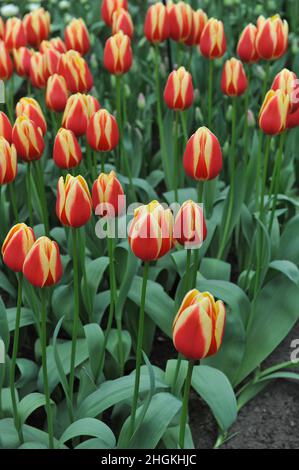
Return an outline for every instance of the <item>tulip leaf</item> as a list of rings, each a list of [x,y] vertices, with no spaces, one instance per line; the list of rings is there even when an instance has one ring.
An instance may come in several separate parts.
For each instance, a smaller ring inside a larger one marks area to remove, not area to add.
[[[5,449],[15,449],[19,447],[19,438],[12,418],[7,418],[0,420],[0,448]],[[24,424],[23,427],[23,434],[25,443],[34,442],[38,443],[44,447],[48,448],[49,440],[48,433],[34,427]],[[59,442],[54,438],[54,443],[55,447],[58,447]],[[64,445],[63,448],[67,448]]]
[[[33,312],[29,309],[24,307],[22,307],[21,313],[20,326],[21,328],[27,326],[31,325],[35,323],[35,320]],[[7,310],[7,314],[9,330],[11,332],[15,330],[15,325],[16,313],[17,309],[15,308],[8,308]]]
[[[277,271],[279,271],[289,278],[292,282],[297,285],[299,282],[299,270],[297,266],[293,263],[287,260],[274,260],[269,264],[269,268],[271,268]]]
[[[38,393],[32,393],[27,395],[19,402],[18,407],[18,411],[20,418],[22,424],[24,424],[29,416],[38,408],[46,405],[46,398],[44,394]],[[53,405],[55,401],[51,400],[51,404]]]
[[[204,277],[208,279],[217,279],[225,281],[229,281],[231,274],[231,265],[224,261],[218,259],[210,258],[204,258],[200,265],[200,274]]]
[[[299,222],[299,214],[291,219],[287,224],[281,236],[279,249],[277,254],[277,258],[291,261],[297,265],[299,265],[299,255],[298,244]]]
[[[97,438],[101,442],[102,446],[97,448],[108,449],[113,449],[115,446],[115,437],[113,433],[109,427],[104,423],[98,419],[90,418],[83,418],[74,422],[65,430],[60,438],[60,443],[64,444],[65,443],[70,440],[80,436],[91,436]]]

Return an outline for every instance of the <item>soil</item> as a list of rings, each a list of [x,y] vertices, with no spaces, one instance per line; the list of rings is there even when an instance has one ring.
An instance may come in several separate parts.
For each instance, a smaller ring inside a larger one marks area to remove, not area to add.
[[[270,383],[268,387],[244,407],[240,411],[236,422],[230,430],[230,435],[237,434],[233,438],[223,445],[223,449],[299,449],[299,381],[276,380]],[[193,391],[190,402],[190,423],[196,448],[207,449],[213,448],[217,438],[217,426],[211,412],[205,403]],[[299,322],[289,335],[262,365],[266,367],[290,360],[291,344],[292,340],[299,338]],[[159,335],[153,349],[156,353],[151,362],[163,367],[169,357],[169,350],[171,346],[165,348],[166,339]]]

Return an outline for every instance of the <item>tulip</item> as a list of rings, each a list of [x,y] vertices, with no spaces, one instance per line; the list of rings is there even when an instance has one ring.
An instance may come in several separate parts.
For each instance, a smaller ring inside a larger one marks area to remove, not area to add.
[[[12,141],[16,148],[17,154],[20,159],[27,162],[40,159],[42,155],[45,146],[43,138],[42,130],[36,125],[34,121],[25,116],[19,116],[16,120],[12,130]]]
[[[5,36],[5,24],[1,16],[0,19],[0,40],[3,40]]]
[[[86,62],[77,51],[70,50],[61,55],[58,66],[58,74],[62,75],[65,78],[68,88],[71,93],[76,93],[78,92],[83,93],[87,92],[92,88],[93,84],[93,80],[92,75]]]
[[[114,117],[107,110],[101,109],[92,115],[89,122],[87,129],[87,140],[90,146],[94,149],[98,151],[105,152],[113,150],[117,145],[119,141],[119,132],[117,123]]]
[[[192,46],[199,45],[200,43],[201,36],[204,28],[208,20],[207,14],[201,9],[196,10],[198,11],[193,11],[193,26],[191,32],[189,36],[184,42],[187,46]]]
[[[144,261],[151,261],[159,259],[170,251],[173,245],[173,216],[170,209],[165,209],[156,201],[152,201],[150,204],[141,206],[135,210],[134,217],[130,226],[129,233],[129,243],[134,255]]]
[[[24,20],[25,31],[26,30],[28,44],[34,47],[38,47],[42,41],[47,39],[49,35],[50,31],[50,24],[51,20],[49,12],[44,10],[44,8],[38,8],[25,15]]]
[[[19,76],[24,77],[29,77],[30,73],[30,61],[32,54],[32,50],[27,48],[28,47],[22,47],[18,49],[13,49],[13,59],[16,72]]]
[[[169,37],[170,33],[170,26],[168,14],[167,9],[162,2],[158,2],[155,4],[150,6],[147,12],[145,20],[144,29],[144,33],[148,41],[154,44],[157,44],[164,41]]]
[[[193,11],[190,5],[180,0],[177,4],[172,4],[168,10],[170,29],[170,37],[175,41],[185,42],[189,38],[192,33],[193,27]]]
[[[47,130],[47,126],[46,121],[41,108],[38,102],[34,98],[26,97],[22,97],[18,102],[16,106],[16,117],[22,116],[26,116],[35,123],[38,128],[39,126],[44,136]]]
[[[73,19],[70,24],[66,26],[64,33],[65,43],[68,50],[72,49],[78,52],[82,55],[84,55],[89,51],[90,47],[90,43],[89,34],[84,21],[81,17],[80,19]]]
[[[54,49],[61,53],[63,53],[67,52],[67,49],[65,44],[61,38],[59,37],[54,37],[50,39],[50,43]]]
[[[239,96],[243,94],[247,89],[248,83],[245,71],[242,62],[234,58],[231,58],[225,62],[222,73],[221,86],[222,91],[225,95],[232,96]]]
[[[27,255],[33,245],[35,241],[35,236],[33,230],[24,223],[19,223],[12,227],[5,239],[2,248],[3,261],[8,267],[10,269],[15,272],[22,272],[24,262]]]
[[[279,134],[285,130],[286,126],[287,115],[289,111],[290,105],[290,100],[289,96],[279,89],[275,90],[269,90],[265,98],[259,114],[259,125],[263,132],[270,135],[275,135]]]
[[[111,27],[112,25],[112,18],[113,14],[118,8],[122,8],[126,10],[128,9],[128,1],[126,0],[104,0],[102,1],[101,14],[102,18],[106,25]]]
[[[0,112],[0,137],[4,137],[11,145],[12,142],[12,126],[9,119],[5,113],[1,111]]]
[[[133,59],[132,54],[131,43],[130,38],[121,31],[109,38],[106,42],[104,50],[104,66],[111,74],[120,75],[126,73],[131,68]]]
[[[164,92],[164,99],[168,107],[175,110],[184,110],[188,108],[192,105],[194,96],[194,90],[193,86],[192,77],[190,73],[186,71],[184,67],[181,67],[176,71],[171,72],[167,81]]]
[[[62,224],[70,227],[77,228],[86,224],[90,219],[92,211],[92,201],[86,181],[81,175],[74,177],[68,173],[65,180],[61,176],[58,182],[57,191],[56,214]]]
[[[299,108],[298,108],[293,112],[292,112],[287,115],[286,126],[289,129],[299,126]]]
[[[21,19],[15,17],[11,17],[6,21],[4,41],[7,48],[10,52],[13,49],[17,49],[21,47],[26,46],[27,40],[25,28],[23,23]]]
[[[221,346],[224,332],[226,316],[226,311],[224,303],[219,299],[216,303],[213,296],[208,292],[201,293],[196,288],[187,293],[175,318],[173,325],[173,340],[176,350],[182,354],[188,359],[199,360],[217,353]]]
[[[93,185],[92,192],[92,199],[93,207],[97,215],[103,215],[107,213],[110,216],[117,217],[123,213],[124,207],[124,192],[122,187],[114,171],[111,171],[109,174],[101,173]]]
[[[290,100],[290,112],[294,112],[298,108],[299,104],[299,86],[297,77],[295,73],[285,68],[276,75],[272,84],[271,89],[274,90],[281,89],[284,93],[288,95]]]
[[[226,51],[226,40],[223,23],[219,21],[214,18],[210,18],[207,22],[202,33],[200,43],[200,50],[203,56],[207,58],[212,59],[218,58],[223,56]]]
[[[222,154],[219,142],[216,136],[206,127],[201,127],[192,135],[187,144],[183,159],[183,163],[186,174],[193,179],[205,181],[213,179],[217,177],[221,171],[222,167]]]
[[[288,30],[289,32],[288,24],[286,20],[282,20],[278,14],[266,19],[262,16],[259,17],[257,23],[256,48],[258,55],[262,58],[266,60],[276,59],[284,55],[287,49],[288,45]]]
[[[48,77],[48,73],[47,66],[45,60],[44,55],[39,52],[34,52],[31,57],[30,60],[29,74],[32,85],[37,88],[44,88],[46,85]]]
[[[4,137],[0,137],[0,185],[10,183],[15,180],[17,172],[17,155],[16,150],[14,145],[9,143]]]
[[[62,276],[62,266],[59,248],[58,244],[54,241],[51,241],[48,237],[42,236],[35,241],[25,259],[23,266],[23,273],[27,280],[34,286],[40,288],[51,286],[57,284],[60,280]]]
[[[57,112],[63,112],[66,106],[69,94],[65,80],[63,76],[55,74],[48,78],[46,90],[46,97],[45,95],[46,106],[51,110]]]
[[[100,107],[100,105],[97,100],[89,95],[85,95],[80,93],[78,93],[69,97],[66,105],[62,120],[62,126],[73,131],[76,136],[80,136],[86,133],[87,128],[90,118]]]
[[[0,39],[0,80],[4,80],[5,81],[9,79],[12,75],[13,71],[13,64],[11,58],[7,49],[4,42]]]
[[[237,49],[237,53],[242,61],[246,63],[253,63],[259,61],[259,55],[257,51],[256,46],[257,27],[251,23],[249,23],[242,32],[238,42]]]
[[[177,214],[175,219],[174,226],[173,236],[175,241],[182,245],[187,247],[198,248],[201,246],[207,235],[207,230],[202,208],[199,204],[196,203],[190,200],[184,202]]]
[[[57,73],[58,71],[59,64],[61,57],[62,54],[52,47],[48,47],[50,48],[46,49],[44,53],[43,53],[45,65],[48,77],[49,76],[51,76]]]
[[[63,169],[69,169],[75,167],[79,165],[82,159],[82,153],[81,148],[75,135],[71,130],[60,128],[57,134],[54,142],[53,153],[53,158],[57,166]]]
[[[94,96],[90,95],[84,95],[83,94],[86,105],[89,119],[92,115],[100,109],[100,104],[99,102]]]
[[[132,19],[128,11],[122,8],[118,8],[120,9],[115,10],[112,16],[112,36],[120,31],[121,31],[132,39],[132,38],[134,34],[134,28],[133,24]]]

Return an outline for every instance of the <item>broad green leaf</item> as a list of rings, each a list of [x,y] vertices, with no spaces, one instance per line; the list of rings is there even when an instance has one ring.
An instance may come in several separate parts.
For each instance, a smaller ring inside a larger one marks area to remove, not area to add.
[[[200,265],[200,274],[204,277],[208,279],[217,279],[225,281],[229,281],[231,274],[231,265],[224,261],[218,259],[210,258],[204,258]]]
[[[299,266],[299,255],[298,244],[299,222],[299,214],[298,214],[288,222],[283,232],[280,240],[280,244],[277,256],[277,258],[285,260],[289,260]]]
[[[17,381],[16,382],[16,387],[20,389],[21,389],[26,385],[31,382],[36,380],[38,373],[38,367],[36,363],[30,360],[23,358],[18,358],[16,363],[20,373],[20,375]]]
[[[29,325],[34,324],[35,320],[33,312],[29,309],[24,307],[22,307],[21,313],[20,326],[21,328]],[[11,332],[15,330],[16,309],[17,308],[11,308],[7,309],[7,315],[9,330]]]
[[[104,335],[102,330],[99,325],[94,323],[95,324],[89,324],[84,326],[84,329],[89,353],[89,357],[91,369],[95,378],[98,376],[99,370],[99,359],[102,349],[104,345]]]
[[[0,421],[0,448],[5,449],[14,449],[18,448],[20,444],[17,432],[15,428],[13,418],[6,418],[1,420]],[[48,448],[49,440],[48,433],[31,426],[24,424],[23,429],[24,440],[26,443],[31,442],[36,442],[45,447]],[[54,444],[57,449],[59,443],[54,437]]]
[[[109,264],[109,257],[101,257],[89,262],[86,266],[86,271],[88,287],[90,294],[90,299],[94,305],[94,299],[98,289],[103,277],[104,273],[107,268]],[[81,286],[81,290],[84,295],[85,292],[86,286],[85,288],[83,277],[82,279]]]
[[[0,288],[4,290],[6,292],[12,297],[15,298],[16,296],[16,290],[14,286],[11,283],[3,271],[1,269],[0,274]]]
[[[24,424],[29,416],[37,409],[40,407],[45,406],[46,402],[46,398],[45,395],[38,393],[32,393],[27,395],[19,402],[18,406],[18,410],[19,414],[22,424]],[[53,405],[55,401],[51,400],[51,404]]]
[[[115,446],[115,437],[113,433],[109,427],[103,422],[93,418],[82,418],[72,423],[64,432],[60,438],[60,442],[63,444],[70,440],[80,436],[90,436],[95,437],[102,441],[102,447],[99,448],[108,449],[113,449]]]
[[[268,267],[281,272],[297,285],[299,282],[299,270],[297,266],[293,263],[291,261],[285,260],[273,260]]]

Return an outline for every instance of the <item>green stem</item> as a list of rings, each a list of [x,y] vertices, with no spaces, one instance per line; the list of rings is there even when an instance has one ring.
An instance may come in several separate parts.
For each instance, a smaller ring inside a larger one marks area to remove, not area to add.
[[[73,255],[73,275],[74,297],[74,307],[73,320],[72,343],[71,353],[70,372],[69,382],[70,394],[70,400],[73,404],[74,389],[75,369],[76,349],[76,345],[78,333],[79,323],[79,280],[78,257],[78,251],[77,229],[72,228]]]
[[[247,74],[248,84],[248,88],[245,94],[245,104],[244,129],[244,150],[245,160],[247,164],[249,154],[248,141],[249,128],[248,127],[248,114],[249,106],[250,92],[251,72],[251,66],[249,65]]]
[[[38,160],[35,162],[35,166],[37,175],[40,199],[41,206],[42,210],[44,227],[45,233],[48,237],[49,235],[49,218],[47,204],[44,179],[43,170],[41,166],[41,162],[42,161]]]
[[[173,164],[174,171],[173,178],[174,186],[175,202],[178,202],[179,198],[178,197],[178,183],[179,177],[178,172],[179,174],[178,149],[178,135],[179,117],[179,113],[177,110],[175,113],[175,117],[174,138],[174,156],[173,160],[174,166]]]
[[[18,281],[17,311],[16,313],[15,328],[13,339],[13,347],[11,363],[10,370],[10,387],[14,418],[15,427],[18,433],[20,443],[23,443],[24,441],[21,422],[18,412],[18,408],[16,396],[15,381],[15,375],[16,363],[19,345],[20,318],[21,318],[22,293],[23,285],[23,278],[22,274],[19,274]]]
[[[101,173],[105,173],[105,152],[102,152],[101,155]]]
[[[283,150],[286,136],[285,132],[280,135],[280,139],[278,155],[276,159],[275,160],[275,164],[272,181],[271,188],[271,195],[274,191],[273,201],[272,204],[270,220],[269,227],[269,233],[271,234],[273,224],[274,220],[277,201],[279,188],[279,180],[282,167],[283,155]]]
[[[188,406],[190,391],[194,362],[193,361],[189,361],[188,365],[188,369],[186,378],[184,392],[182,408],[181,415],[180,423],[179,440],[179,447],[182,449],[186,448],[185,447],[185,436],[187,420],[188,408]]]
[[[135,381],[133,397],[131,415],[129,436],[132,437],[134,432],[136,415],[138,403],[139,390],[140,384],[140,375],[142,360],[142,350],[144,333],[145,311],[145,305],[147,284],[149,265],[148,261],[144,265],[143,279],[141,297],[141,302],[140,311],[138,332],[136,352],[136,364]]]
[[[50,400],[50,395],[48,379],[47,362],[46,341],[47,343],[46,334],[46,319],[47,315],[46,310],[46,292],[43,288],[41,292],[42,300],[41,327],[41,338],[42,360],[43,376],[45,396],[46,400],[46,409],[48,426],[49,446],[50,450],[54,448],[54,440],[53,421],[51,405]]]
[[[208,90],[208,127],[211,131],[212,123],[212,111],[213,89],[213,78],[214,66],[214,62],[213,60],[209,60],[209,71]]]
[[[26,174],[26,185],[27,199],[27,203],[29,214],[29,222],[30,226],[33,226],[33,219],[32,200],[32,196],[31,177],[31,165],[33,165],[29,162],[27,165]]]
[[[17,222],[19,221],[18,210],[17,206],[15,189],[14,182],[12,182],[9,184],[9,188],[11,203],[12,206],[15,222]]]
[[[90,181],[92,183],[96,176],[93,168],[92,155],[92,151],[86,139],[86,155],[87,167],[89,175]]]
[[[270,152],[271,136],[267,135],[266,140],[266,147],[264,161],[264,165],[262,183],[261,191],[260,206],[260,218],[262,222],[264,218],[264,201],[266,189],[267,178],[268,168],[269,156]]]
[[[173,381],[171,389],[171,393],[174,394],[176,393],[176,386],[179,373],[182,361],[182,356],[179,352],[178,355],[177,359],[175,372]]]
[[[93,308],[92,301],[90,297],[90,293],[88,283],[86,268],[85,257],[85,239],[84,234],[80,230],[79,234],[80,248],[80,253],[81,267],[83,275],[84,290],[85,290],[86,295],[87,311],[88,309],[89,322],[93,324]]]
[[[188,132],[186,119],[186,111],[181,111],[183,112],[180,112],[182,128],[183,132],[184,140],[184,145],[186,145],[188,141]]]
[[[256,200],[256,210],[258,210],[259,203],[260,187],[261,166],[262,149],[263,139],[263,133],[261,129],[259,131],[259,137],[258,154],[257,158],[256,177],[256,196],[255,194]]]

